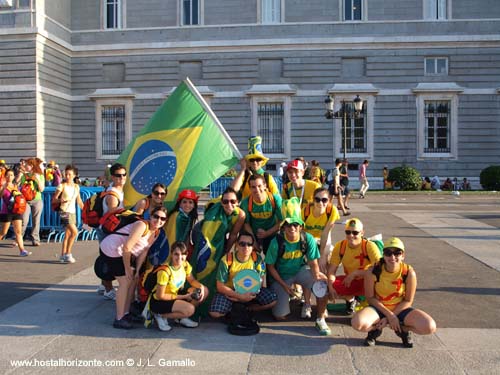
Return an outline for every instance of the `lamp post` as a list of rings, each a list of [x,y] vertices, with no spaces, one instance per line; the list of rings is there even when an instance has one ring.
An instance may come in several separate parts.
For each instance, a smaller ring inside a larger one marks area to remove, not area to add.
[[[343,119],[344,133],[344,139],[343,156],[344,160],[346,159],[347,141],[347,120],[358,117],[363,108],[363,100],[357,94],[353,101],[354,107],[354,111],[350,108],[348,108],[345,100],[340,101],[342,104],[340,110],[334,112],[334,100],[332,96],[328,96],[325,100],[325,106],[326,110],[325,117],[328,119]]]

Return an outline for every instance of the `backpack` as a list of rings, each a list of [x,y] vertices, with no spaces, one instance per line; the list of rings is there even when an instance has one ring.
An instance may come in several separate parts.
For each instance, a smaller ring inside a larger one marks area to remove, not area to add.
[[[373,268],[372,272],[376,277],[377,282],[381,281],[380,280],[380,276],[382,271],[382,266],[380,262],[378,262]],[[402,268],[403,266],[402,273],[402,282],[405,283],[408,276],[409,268],[409,267],[406,263],[402,263]]]
[[[157,284],[157,275],[159,271],[163,270],[167,272],[168,273],[170,273],[168,265],[160,265],[155,267],[151,270],[152,271],[146,273],[143,278],[142,285],[144,289],[147,293],[148,295],[152,293],[153,290]]]
[[[278,245],[278,255],[277,259],[281,259],[283,256],[285,252],[285,239],[283,234],[279,232],[276,236],[277,241]],[[307,245],[306,234],[303,230],[300,233],[300,248],[303,255],[305,256],[307,252]]]
[[[247,184],[249,179],[251,175],[248,171],[245,171],[244,175],[244,179],[240,189],[238,198],[241,199],[241,193],[240,193],[245,185]],[[272,177],[268,172],[264,172],[264,178],[268,191],[270,188],[270,180]]]
[[[361,246],[363,258],[367,259],[369,262],[369,258],[367,254],[367,244],[369,240],[365,239],[367,238],[362,238],[362,241]],[[347,247],[347,241],[345,238],[341,243],[339,255],[340,257],[340,261],[342,261],[342,259],[345,253],[345,251]]]
[[[21,193],[16,190],[15,190],[11,192],[11,196],[9,200],[7,208],[10,213],[17,214],[22,214],[25,212],[27,203],[25,197]]]
[[[146,223],[146,229],[142,236],[146,235],[149,230],[148,222],[143,220],[141,216],[135,212],[121,208],[109,211],[99,220],[101,230],[107,235],[112,234],[129,235],[122,233],[118,232],[118,230],[128,225],[140,220]]]
[[[304,217],[303,221],[306,222],[307,219],[310,215],[311,209],[311,205],[309,204],[305,206],[304,213]],[[333,209],[332,205],[333,204],[329,203],[326,208],[327,219],[327,223],[328,222],[331,216]]]
[[[267,195],[270,201],[272,208],[272,213],[273,217],[276,209],[276,203],[274,197],[274,195],[268,191],[267,190]],[[248,198],[248,206],[249,218],[250,222],[252,220],[252,216],[251,214],[253,207],[253,198],[251,194]]]
[[[242,303],[238,302],[233,302],[230,314],[230,321],[228,327],[228,332],[231,334],[241,336],[246,336],[258,334],[260,332],[260,328],[258,324],[252,317],[246,305]]]
[[[112,195],[118,199],[121,199],[116,192],[110,191],[103,191],[105,192],[96,193],[94,194],[84,202],[84,206],[81,214],[83,223],[84,223],[91,227],[95,228],[99,227],[101,219],[103,215],[103,208],[104,198],[109,195]]]
[[[233,251],[228,251],[226,260],[227,258],[228,273],[230,269],[230,268],[233,263],[234,257],[235,257],[235,253]],[[252,251],[251,253],[251,257],[254,263],[255,267],[257,266],[258,255],[256,251]]]
[[[31,201],[36,198],[37,191],[35,187],[36,182],[34,179],[28,178],[27,178],[23,184],[22,184],[20,192],[24,197],[27,201]]]

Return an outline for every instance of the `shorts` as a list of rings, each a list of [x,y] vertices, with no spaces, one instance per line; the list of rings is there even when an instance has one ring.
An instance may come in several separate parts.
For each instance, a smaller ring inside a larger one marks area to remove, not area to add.
[[[115,257],[117,258],[110,257],[105,254],[100,249],[100,255],[101,255],[108,266],[110,275],[117,277],[125,276],[125,268],[123,262],[123,257]],[[135,258],[131,258],[131,265],[134,266],[135,262]]]
[[[328,190],[330,195],[333,196],[338,196],[337,189],[336,190],[334,184],[330,184],[332,185],[329,185]]]
[[[158,314],[167,314],[172,312],[173,306],[176,300],[157,300],[153,297],[151,297],[150,304],[150,309],[153,313]]]
[[[348,186],[342,185],[343,190],[343,194],[344,196],[348,196],[350,194],[350,190]]]
[[[400,312],[397,316],[399,321],[401,325],[404,325],[404,320],[409,313],[411,313],[414,309],[413,307],[409,307]],[[375,310],[379,316],[380,320],[381,319],[385,318],[385,315],[376,308],[377,307],[371,306],[367,306]]]
[[[70,224],[76,225],[76,214],[74,213],[70,213],[61,211],[59,212],[61,224],[62,226],[66,226]]]
[[[9,222],[11,222],[17,220],[22,220],[22,215],[20,214],[6,213],[2,213],[4,214],[0,214],[0,222],[4,223]]]
[[[354,279],[351,283],[349,287],[347,287],[343,284],[343,280],[344,280],[346,276],[337,276],[334,283],[333,282],[333,287],[339,296],[364,296],[364,282],[363,278],[359,279]]]
[[[271,289],[277,294],[278,300],[277,304],[273,307],[272,312],[274,316],[278,317],[282,317],[287,316],[290,312],[290,303],[289,305],[290,296],[277,281],[273,281],[271,285]],[[301,285],[303,289],[311,289],[313,284],[315,280],[312,275],[310,270],[307,266],[303,266],[296,275],[283,281],[288,285],[297,284]]]
[[[216,293],[212,301],[210,306],[209,311],[219,313],[224,315],[228,313],[231,309],[234,301],[229,300],[226,296],[220,293]],[[257,294],[255,299],[245,304],[247,305],[252,304],[256,302],[262,306],[268,305],[277,300],[278,297],[276,293],[271,290],[267,288],[261,288],[260,292]]]

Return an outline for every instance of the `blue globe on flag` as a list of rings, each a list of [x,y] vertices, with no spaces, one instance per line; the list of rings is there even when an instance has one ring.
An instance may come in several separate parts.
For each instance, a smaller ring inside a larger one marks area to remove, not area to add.
[[[177,159],[174,151],[167,143],[157,140],[149,140],[140,146],[136,151],[130,163],[130,183],[137,192],[143,195],[148,195],[151,191],[153,185],[158,182],[163,183],[168,186],[174,179],[177,169]]]

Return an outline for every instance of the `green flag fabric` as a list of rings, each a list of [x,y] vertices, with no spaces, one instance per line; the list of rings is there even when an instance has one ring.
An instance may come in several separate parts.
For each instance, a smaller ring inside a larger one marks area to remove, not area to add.
[[[129,177],[125,186],[125,206],[129,207],[151,192],[152,185],[159,182],[169,186],[166,201],[167,208],[172,208],[178,193],[184,189],[191,189],[198,192],[236,165],[241,157],[240,153],[211,109],[190,81],[186,78],[158,109],[120,156],[118,162],[125,165],[129,173]]]

